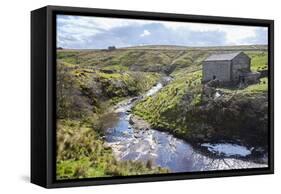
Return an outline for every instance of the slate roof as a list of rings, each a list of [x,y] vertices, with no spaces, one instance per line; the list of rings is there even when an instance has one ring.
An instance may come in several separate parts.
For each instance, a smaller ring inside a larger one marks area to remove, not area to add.
[[[236,53],[221,54],[214,54],[206,58],[204,61],[229,61],[233,59],[242,52],[234,52]]]

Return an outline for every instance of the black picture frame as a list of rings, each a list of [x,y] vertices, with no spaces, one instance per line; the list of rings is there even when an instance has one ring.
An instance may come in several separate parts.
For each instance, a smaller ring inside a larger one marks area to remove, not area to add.
[[[249,175],[270,174],[274,174],[274,76],[274,20],[269,20],[223,17],[162,13],[101,9],[51,6],[47,6],[31,12],[31,182],[38,185],[48,188],[66,187],[111,184],[176,180],[221,177]],[[84,16],[96,16],[120,18],[142,19],[171,21],[190,22],[195,22],[213,24],[226,24],[250,26],[259,26],[268,27],[268,38],[269,92],[269,150],[268,149],[269,164],[268,168],[232,170],[209,171],[199,172],[177,173],[155,175],[148,175],[121,177],[112,177],[96,178],[56,181],[55,175],[56,157],[56,92],[56,23],[55,18],[56,14],[66,14]]]

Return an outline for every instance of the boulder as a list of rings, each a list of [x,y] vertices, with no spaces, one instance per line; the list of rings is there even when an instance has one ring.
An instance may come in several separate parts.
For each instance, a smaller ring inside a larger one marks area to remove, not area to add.
[[[133,127],[134,129],[139,130],[149,130],[151,126],[150,125],[149,123],[141,119],[140,117],[134,115],[130,117],[129,122]]]

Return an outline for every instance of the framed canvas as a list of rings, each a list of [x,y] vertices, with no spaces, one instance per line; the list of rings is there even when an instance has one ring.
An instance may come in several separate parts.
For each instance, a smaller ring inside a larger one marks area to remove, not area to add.
[[[31,12],[31,182],[47,188],[156,181],[265,174],[272,174],[274,162],[273,147],[273,86],[274,22],[270,20],[191,15],[98,9],[51,6],[47,6]]]

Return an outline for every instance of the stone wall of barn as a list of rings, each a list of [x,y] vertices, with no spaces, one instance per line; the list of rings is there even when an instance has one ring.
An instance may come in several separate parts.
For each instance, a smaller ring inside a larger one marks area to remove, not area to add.
[[[232,60],[232,75],[231,80],[234,81],[238,81],[239,79],[239,74],[240,76],[242,72],[250,72],[250,59],[246,54],[242,53],[241,53]]]
[[[225,82],[229,82],[231,79],[231,62],[229,61],[204,61],[203,64],[203,82],[209,81],[213,79],[214,75],[218,80]]]

